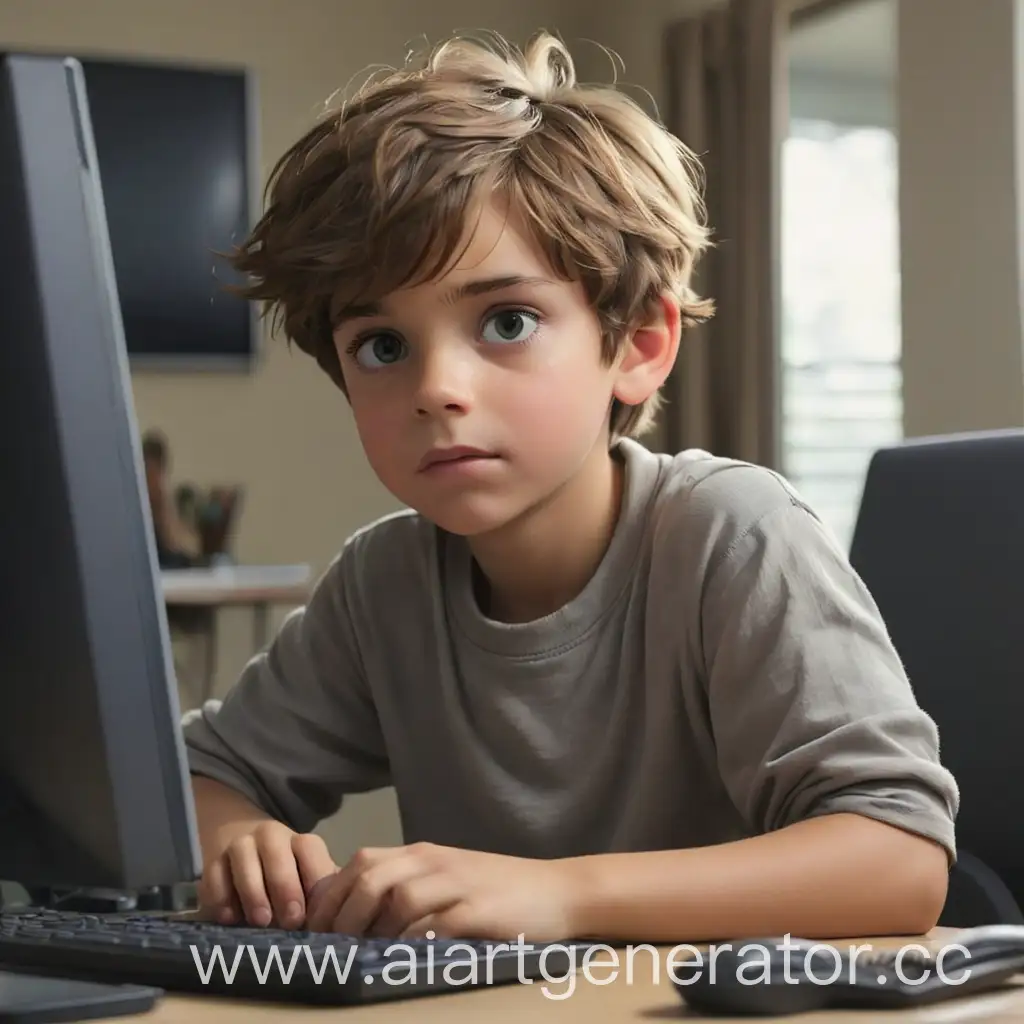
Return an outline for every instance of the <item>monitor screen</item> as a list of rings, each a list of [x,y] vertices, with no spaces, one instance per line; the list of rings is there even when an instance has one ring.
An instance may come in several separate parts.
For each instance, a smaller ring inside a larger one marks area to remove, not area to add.
[[[251,180],[248,78],[244,71],[214,70],[115,60],[81,59],[87,89],[128,353],[133,366],[156,362],[173,366],[247,363],[253,357],[255,333],[251,306],[223,287],[240,280],[219,255],[242,242],[250,226]]]

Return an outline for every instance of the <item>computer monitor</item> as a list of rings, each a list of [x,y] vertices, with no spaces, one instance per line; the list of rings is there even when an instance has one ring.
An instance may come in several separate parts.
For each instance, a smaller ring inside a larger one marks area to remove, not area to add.
[[[143,889],[197,879],[201,864],[166,623],[101,188],[81,66],[60,57],[0,53],[0,552],[0,878],[26,886]]]

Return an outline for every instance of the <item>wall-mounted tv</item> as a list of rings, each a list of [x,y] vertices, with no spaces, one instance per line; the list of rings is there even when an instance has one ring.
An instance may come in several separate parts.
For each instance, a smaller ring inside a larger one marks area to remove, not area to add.
[[[223,288],[239,280],[219,254],[242,242],[251,225],[253,209],[253,129],[252,82],[246,70],[214,69],[80,56],[86,83],[128,353],[133,368],[248,369],[258,352],[258,322],[251,305]]]

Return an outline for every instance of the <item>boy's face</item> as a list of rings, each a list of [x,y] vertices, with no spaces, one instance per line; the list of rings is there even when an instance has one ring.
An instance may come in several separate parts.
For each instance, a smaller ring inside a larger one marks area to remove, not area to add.
[[[443,278],[390,294],[371,314],[341,323],[334,336],[357,428],[372,468],[393,496],[448,531],[469,536],[499,528],[548,499],[607,446],[607,422],[615,381],[615,368],[602,365],[600,326],[580,287],[555,278],[526,232],[497,206],[486,208],[464,257]],[[454,446],[470,446],[481,456],[428,464]]]

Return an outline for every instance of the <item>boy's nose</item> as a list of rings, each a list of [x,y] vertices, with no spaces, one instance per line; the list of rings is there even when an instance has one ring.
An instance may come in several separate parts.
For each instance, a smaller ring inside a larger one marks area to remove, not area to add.
[[[470,361],[464,354],[448,349],[431,353],[423,357],[421,364],[414,398],[417,414],[421,416],[435,415],[468,409],[472,403],[472,381],[473,373]]]

